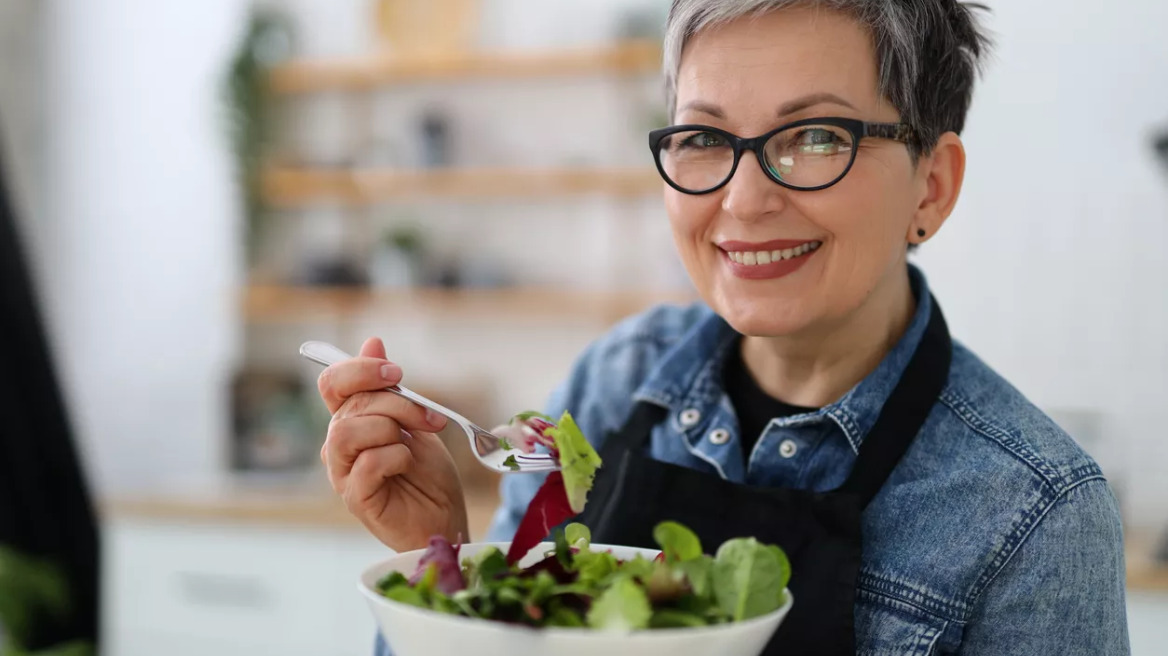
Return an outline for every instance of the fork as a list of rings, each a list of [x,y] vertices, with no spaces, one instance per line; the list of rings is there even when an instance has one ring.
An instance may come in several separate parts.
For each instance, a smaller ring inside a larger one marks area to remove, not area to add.
[[[470,443],[472,453],[484,467],[500,473],[540,473],[558,470],[560,466],[552,456],[543,454],[525,454],[507,446],[506,441],[470,421],[461,415],[399,384],[384,389],[423,407],[443,415],[458,425],[465,433]],[[332,344],[320,341],[308,341],[300,346],[300,355],[321,365],[328,366],[354,357]]]

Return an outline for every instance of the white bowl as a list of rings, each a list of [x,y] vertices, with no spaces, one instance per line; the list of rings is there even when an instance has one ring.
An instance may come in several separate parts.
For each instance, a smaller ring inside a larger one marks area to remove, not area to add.
[[[392,601],[377,593],[376,583],[389,572],[398,571],[408,576],[414,572],[423,549],[399,554],[366,570],[358,587],[367,600],[380,630],[395,656],[544,656],[553,654],[557,656],[758,656],[791,607],[792,599],[788,590],[786,605],[776,611],[747,621],[704,627],[655,629],[625,633],[611,633],[585,629],[553,628],[537,629],[439,613]],[[619,559],[629,559],[639,554],[652,559],[658,550],[592,544],[592,549],[609,550]],[[475,543],[461,545],[460,560],[491,546],[507,551],[508,543]],[[544,542],[519,563],[529,567],[555,546]]]

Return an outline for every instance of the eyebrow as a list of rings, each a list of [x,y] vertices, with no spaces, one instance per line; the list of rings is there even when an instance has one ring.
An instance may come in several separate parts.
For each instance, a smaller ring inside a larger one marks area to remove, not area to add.
[[[784,104],[779,108],[777,113],[779,117],[787,116],[820,104],[835,104],[856,110],[856,107],[844,99],[832,93],[816,93],[792,100]],[[678,113],[689,110],[701,112],[720,119],[725,119],[725,114],[720,107],[711,103],[695,99],[679,108]]]

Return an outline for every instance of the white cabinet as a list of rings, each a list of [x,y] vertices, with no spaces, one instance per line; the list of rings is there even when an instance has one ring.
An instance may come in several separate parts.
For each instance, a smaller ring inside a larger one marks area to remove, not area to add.
[[[370,656],[376,628],[356,585],[361,570],[393,553],[371,537],[358,531],[288,527],[255,527],[229,522],[180,522],[125,518],[112,520],[105,526],[103,618],[106,656],[235,656],[271,654],[282,656]]]
[[[1158,592],[1140,590],[1128,592],[1128,616],[1132,649],[1132,656],[1161,656],[1168,653],[1168,591]]]

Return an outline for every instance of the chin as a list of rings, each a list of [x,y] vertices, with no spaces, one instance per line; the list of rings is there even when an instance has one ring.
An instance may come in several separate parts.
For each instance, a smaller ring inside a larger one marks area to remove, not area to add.
[[[814,322],[804,304],[787,300],[770,299],[760,296],[746,296],[736,295],[732,297],[721,296],[711,303],[711,308],[738,332],[746,336],[769,337],[786,336],[802,332]]]

